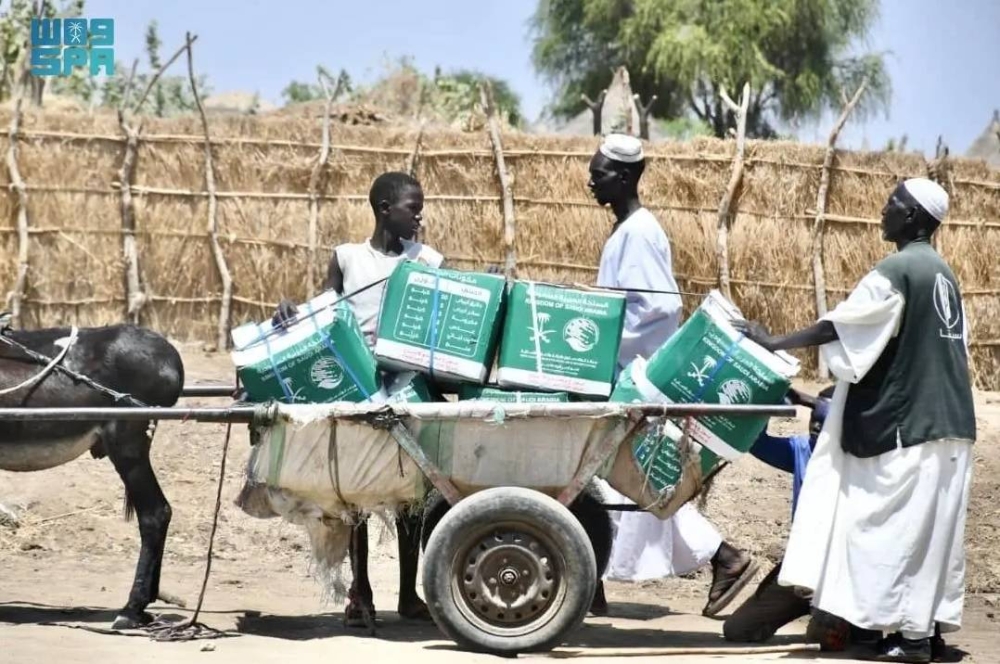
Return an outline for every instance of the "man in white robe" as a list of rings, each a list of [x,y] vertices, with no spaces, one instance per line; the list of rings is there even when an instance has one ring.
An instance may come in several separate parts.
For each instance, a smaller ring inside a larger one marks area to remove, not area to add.
[[[940,185],[919,177],[898,185],[882,212],[883,237],[899,248],[864,277],[847,299],[812,327],[784,336],[772,336],[756,323],[738,325],[752,339],[771,350],[818,346],[838,382],[826,422],[808,467],[778,583],[813,590],[813,606],[860,627],[885,633],[872,656],[879,661],[930,662],[935,624],[943,633],[960,629],[964,596],[964,527],[972,470],[972,448],[977,432],[968,362],[968,328],[958,284],[950,268],[930,244],[930,238],[947,213],[948,197]]]
[[[641,141],[631,136],[612,134],[605,138],[591,162],[589,186],[599,205],[611,206],[616,222],[602,252],[597,287],[626,289],[626,311],[618,364],[619,371],[636,357],[650,358],[679,327],[682,305],[672,270],[669,241],[658,221],[640,202],[637,189],[645,164]],[[664,521],[646,512],[614,512],[615,536],[606,578],[615,580],[642,581],[686,574],[711,561],[714,575],[703,614],[714,616],[730,603],[756,572],[757,565],[750,556],[726,543],[716,529],[690,504],[686,504],[670,519]],[[632,503],[603,482],[601,487],[613,503]],[[606,610],[601,583],[594,608],[597,613]]]

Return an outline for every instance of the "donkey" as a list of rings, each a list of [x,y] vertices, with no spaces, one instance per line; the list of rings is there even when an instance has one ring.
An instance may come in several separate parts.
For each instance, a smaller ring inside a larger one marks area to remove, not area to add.
[[[98,407],[138,405],[168,407],[176,404],[185,382],[181,355],[165,338],[149,330],[127,325],[79,329],[77,338],[70,344],[71,330],[66,328],[1,332],[0,345],[0,413],[3,408]],[[171,511],[151,466],[149,453],[155,422],[141,421],[0,421],[0,469],[21,472],[44,470],[68,463],[89,450],[94,458],[108,457],[124,483],[126,519],[137,513],[141,548],[132,588],[127,603],[113,622],[113,629],[137,628],[153,621],[145,608],[158,597],[162,559]],[[55,368],[31,385],[31,379],[45,370],[45,363],[7,341],[53,359],[66,349],[59,365],[114,391],[132,396],[115,404],[115,398]]]

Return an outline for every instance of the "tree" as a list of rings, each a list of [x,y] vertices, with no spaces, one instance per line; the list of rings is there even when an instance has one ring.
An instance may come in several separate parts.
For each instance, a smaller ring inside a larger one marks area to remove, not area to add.
[[[597,95],[610,81],[610,66],[624,65],[629,69],[631,87],[645,100],[657,95],[652,114],[660,118],[694,117],[706,123],[715,135],[722,137],[735,121],[720,99],[721,86],[735,95],[747,81],[752,88],[746,131],[752,137],[774,137],[776,123],[818,117],[824,110],[841,108],[843,91],[852,93],[866,75],[869,79],[868,92],[856,112],[866,114],[887,106],[891,86],[881,54],[857,54],[851,49],[866,37],[877,16],[877,0],[540,0],[532,21],[534,65],[558,89],[552,112],[566,118],[586,108],[580,94]]]
[[[150,69],[154,73],[160,69],[162,65],[159,53],[159,50],[162,43],[158,35],[158,24],[156,20],[152,20],[147,27],[145,38],[145,47]],[[166,110],[166,92],[164,89],[164,82],[161,78],[154,86],[152,91],[153,99],[153,111],[155,115],[162,117]]]
[[[281,94],[286,104],[307,102],[326,98],[322,88],[319,84],[312,84],[293,80],[282,90]],[[331,94],[338,88],[342,94],[349,94],[354,90],[350,75],[342,68],[337,77],[333,77],[324,67],[320,66],[318,68],[320,75],[325,77],[327,81],[332,83],[335,89],[331,89]]]
[[[431,77],[417,68],[408,56],[384,62],[384,72],[372,84],[355,88],[348,73],[342,69],[336,79],[320,67],[321,73],[329,83],[332,91],[338,88],[355,102],[369,104],[398,118],[423,118],[471,129],[481,121],[480,96],[480,85],[486,81],[491,85],[497,109],[511,125],[518,126],[523,123],[520,100],[507,81],[473,70],[461,69],[444,72],[438,66]],[[325,98],[321,86],[294,80],[281,91],[286,103],[299,103]]]
[[[480,105],[480,84],[488,81],[493,89],[497,109],[509,123],[516,126],[524,120],[520,108],[520,100],[506,81],[474,70],[462,69],[444,72],[437,66],[432,76],[427,76],[416,67],[410,58],[405,57],[386,64],[385,73],[370,86],[357,90],[354,96],[356,100],[366,102],[397,117],[424,118],[453,125],[468,130],[475,128],[483,120]]]

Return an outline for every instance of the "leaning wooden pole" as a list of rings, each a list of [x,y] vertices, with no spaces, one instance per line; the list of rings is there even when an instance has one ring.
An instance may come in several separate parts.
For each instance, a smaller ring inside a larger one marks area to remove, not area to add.
[[[211,249],[222,284],[222,295],[217,330],[217,349],[222,350],[228,348],[228,335],[231,318],[233,291],[231,275],[218,239],[218,210],[214,163],[208,122],[198,90],[194,73],[192,44],[194,40],[188,31],[186,38],[188,73],[194,99],[200,118],[204,135],[205,181],[208,203],[207,232]]]
[[[743,88],[741,102],[738,106],[727,94],[723,86],[719,91],[724,103],[737,117],[736,149],[733,160],[731,176],[719,205],[716,252],[719,286],[725,297],[731,300],[728,236],[735,216],[735,203],[741,188],[744,173],[746,124],[750,95],[750,86],[748,82]]]
[[[140,282],[138,253],[136,239],[136,227],[134,203],[131,189],[136,167],[139,139],[142,123],[134,126],[126,119],[125,109],[134,78],[136,64],[133,65],[123,100],[117,114],[119,125],[126,139],[122,162],[118,172],[119,181],[122,240],[122,253],[124,264],[124,288],[126,299],[124,313],[124,319],[134,324],[139,324],[141,310],[147,299]]]
[[[318,252],[320,191],[322,177],[329,160],[331,137],[331,121],[332,105],[336,94],[331,92],[321,71],[317,76],[326,100],[324,106],[321,134],[321,144],[317,160],[311,172],[308,186],[309,206],[307,283],[307,297],[311,298],[315,295],[318,281],[318,273],[320,269]]]
[[[423,113],[429,93],[428,86],[426,83],[422,83],[420,88],[418,105],[415,118],[419,124],[417,134],[412,151],[407,160],[406,167],[406,171],[410,176],[415,178],[417,172],[422,144],[427,122],[423,117]]]
[[[849,116],[859,101],[869,83],[867,77],[861,84],[851,99],[847,101],[829,136],[823,162],[817,196],[817,202],[811,240],[812,256],[812,265],[815,289],[816,319],[822,318],[828,312],[828,303],[823,258],[825,234],[826,208],[829,196],[829,188],[833,163],[836,153],[836,144],[840,134]],[[829,370],[823,357],[822,353],[818,353],[818,379],[827,380],[829,376]]]
[[[949,195],[950,201],[950,206],[954,206],[955,188],[950,159],[950,149],[944,141],[943,136],[939,136],[936,146],[934,159],[927,162],[927,171],[928,177],[943,187]],[[943,231],[945,225],[941,225],[931,238],[932,245],[938,253],[944,254]]]
[[[487,115],[489,133],[500,185],[502,197],[502,209],[504,224],[505,265],[504,274],[509,279],[516,275],[516,229],[512,183],[505,164],[501,135],[500,122],[496,111],[491,88],[489,83],[484,83],[480,89],[483,108]]]
[[[17,159],[20,124],[22,114],[23,88],[18,86],[8,137],[9,142],[6,160],[11,186],[16,196],[18,243],[18,252],[17,275],[12,289],[7,296],[7,304],[10,308],[13,326],[20,327],[22,322],[22,304],[26,294],[27,277],[29,269],[29,240],[28,195],[26,186],[20,172]]]
[[[419,126],[413,149],[409,156],[407,161],[406,172],[412,177],[416,177],[420,156],[421,149],[427,121],[421,120]]]

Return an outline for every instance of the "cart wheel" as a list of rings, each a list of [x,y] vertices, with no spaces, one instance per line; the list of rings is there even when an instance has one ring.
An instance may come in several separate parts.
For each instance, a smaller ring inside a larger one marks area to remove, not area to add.
[[[596,563],[586,531],[573,514],[554,499],[533,490],[505,486],[479,492],[451,507],[433,530],[425,555],[423,587],[431,614],[442,632],[465,649],[506,655],[551,649],[584,620],[596,590]]]
[[[609,563],[614,532],[609,512],[603,507],[603,498],[598,490],[590,484],[568,508],[584,527],[594,551],[598,577],[602,577]],[[450,508],[449,504],[435,488],[427,494],[423,510],[421,538],[422,551],[426,550],[428,542],[434,529]]]

